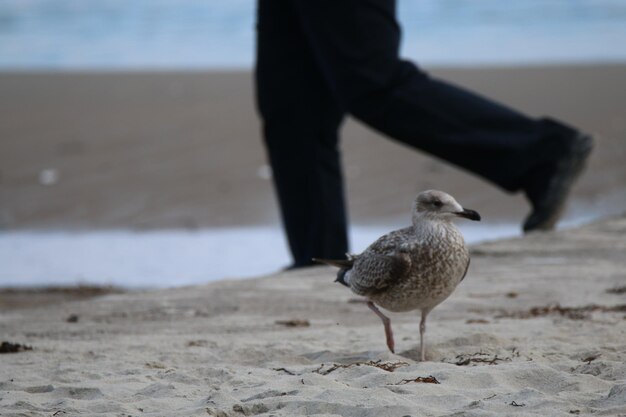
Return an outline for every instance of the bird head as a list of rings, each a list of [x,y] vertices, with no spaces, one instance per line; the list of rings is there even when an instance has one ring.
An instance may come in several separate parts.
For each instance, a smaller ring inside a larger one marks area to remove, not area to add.
[[[461,217],[476,221],[480,221],[481,217],[476,211],[464,208],[450,195],[444,192],[436,190],[427,190],[418,194],[413,204],[413,222],[424,218],[436,220],[449,220],[456,217]]]

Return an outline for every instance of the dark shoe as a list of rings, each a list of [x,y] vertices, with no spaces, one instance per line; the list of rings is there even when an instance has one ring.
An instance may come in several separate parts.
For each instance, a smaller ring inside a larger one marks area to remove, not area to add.
[[[554,228],[561,215],[572,186],[585,167],[587,159],[593,148],[594,140],[592,136],[578,132],[564,150],[562,154],[551,166],[545,167],[536,180],[525,189],[526,194],[532,205],[532,211],[523,224],[524,233],[538,230],[550,230]]]

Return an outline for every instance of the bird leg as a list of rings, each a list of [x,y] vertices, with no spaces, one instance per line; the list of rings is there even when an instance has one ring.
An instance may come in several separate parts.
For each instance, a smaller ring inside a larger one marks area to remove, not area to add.
[[[425,361],[425,342],[424,338],[426,329],[426,318],[429,312],[429,310],[422,310],[422,312],[420,324],[420,355],[421,361]]]
[[[394,348],[394,343],[393,334],[390,322],[390,319],[386,316],[377,308],[373,302],[369,301],[368,300],[367,305],[381,320],[384,326],[387,346],[392,353],[395,353]]]

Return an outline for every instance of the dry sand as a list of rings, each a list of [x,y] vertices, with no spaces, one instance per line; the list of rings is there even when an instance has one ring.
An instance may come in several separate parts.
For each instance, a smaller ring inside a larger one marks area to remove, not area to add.
[[[0,334],[9,341],[32,346],[32,350],[2,355],[0,362],[0,414],[4,416],[98,415],[109,416],[377,416],[564,416],[579,415],[626,416],[626,276],[626,216],[576,229],[475,246],[469,274],[450,299],[434,310],[429,320],[427,362],[416,362],[419,342],[418,314],[392,314],[399,354],[387,352],[380,320],[361,303],[354,303],[348,290],[333,282],[333,269],[319,267],[252,280],[224,281],[203,286],[116,295],[34,309],[5,311],[0,318]],[[280,321],[300,320],[304,326],[289,327]],[[393,373],[382,368],[397,367]]]
[[[64,73],[0,74],[0,229],[56,228],[171,228],[222,227],[279,223],[270,180],[264,179],[265,154],[261,143],[259,122],[254,109],[250,72],[202,73]],[[589,172],[579,183],[572,202],[573,216],[618,214],[626,210],[626,65],[436,70],[432,74],[474,89],[533,115],[551,114],[601,136]],[[410,151],[349,119],[344,128],[342,142],[351,219],[354,223],[365,224],[406,217],[413,194],[426,188],[445,189],[468,206],[480,208],[482,215],[491,221],[520,221],[529,209],[521,196],[512,197],[478,179],[421,153]],[[38,179],[42,170],[54,169],[59,177],[54,185],[43,186]]]

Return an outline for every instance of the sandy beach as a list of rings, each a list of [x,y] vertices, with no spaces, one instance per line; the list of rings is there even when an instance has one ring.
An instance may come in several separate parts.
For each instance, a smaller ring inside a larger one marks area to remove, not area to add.
[[[428,334],[427,362],[417,362],[419,339],[418,314],[393,314],[398,354],[387,352],[380,321],[345,288],[333,282],[334,274],[331,268],[321,267],[249,280],[234,280],[161,291],[120,294],[38,308],[4,311],[0,317],[0,335],[10,341],[33,349],[2,355],[0,362],[0,408],[5,416],[97,415],[110,416],[399,416],[564,416],[579,415],[626,416],[626,323],[625,284],[626,217],[617,218],[575,229],[474,246],[470,273],[453,295],[430,315]]]
[[[112,288],[0,290],[0,344],[0,392],[0,415],[5,416],[312,416],[568,416],[577,415],[626,416],[626,139],[626,64],[513,68],[435,69],[431,73],[501,100],[532,115],[553,115],[597,135],[598,141],[588,169],[575,188],[566,218],[589,224],[548,233],[471,245],[472,263],[468,275],[452,296],[429,315],[427,362],[418,362],[419,314],[391,314],[398,354],[387,352],[380,320],[345,288],[333,282],[334,270],[324,267],[168,289],[136,291]],[[255,111],[250,72],[0,73],[0,233],[54,231],[226,230],[235,227],[280,227]],[[345,122],[342,145],[352,225],[386,227],[407,222],[408,206],[416,192],[432,187],[448,191],[466,206],[480,211],[485,225],[519,223],[529,208],[521,195],[511,196],[460,170],[396,144],[350,119]],[[207,277],[211,272],[211,253],[206,253]],[[74,253],[59,253],[59,258],[78,256]]]
[[[279,223],[255,109],[250,72],[130,72],[121,73],[0,73],[0,229],[103,229],[216,228]],[[552,115],[600,136],[588,172],[577,186],[568,216],[593,218],[620,213],[626,209],[626,91],[626,65],[459,69],[432,69],[432,74],[505,102],[531,115]],[[418,152],[410,151],[349,119],[344,125],[342,142],[350,218],[353,224],[387,224],[390,219],[405,219],[411,199],[418,191],[435,187],[449,192],[469,207],[479,207],[485,219],[520,222],[529,209],[522,196],[510,196],[481,180]]]

